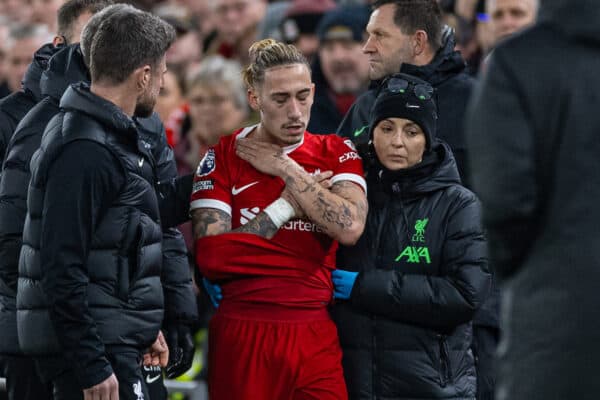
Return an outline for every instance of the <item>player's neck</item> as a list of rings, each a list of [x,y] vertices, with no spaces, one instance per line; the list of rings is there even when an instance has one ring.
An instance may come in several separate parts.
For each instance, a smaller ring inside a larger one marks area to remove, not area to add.
[[[278,145],[285,148],[285,145],[278,142],[275,138],[275,136],[270,133],[262,123],[259,123],[255,130],[250,133],[247,137],[252,137],[257,140],[260,141]]]

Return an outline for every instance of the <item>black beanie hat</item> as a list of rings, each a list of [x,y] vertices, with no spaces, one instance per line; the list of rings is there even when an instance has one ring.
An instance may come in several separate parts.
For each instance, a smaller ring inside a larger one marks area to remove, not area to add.
[[[426,150],[430,150],[436,134],[437,107],[433,99],[433,94],[434,90],[429,83],[410,75],[399,73],[391,76],[382,83],[382,89],[379,93],[372,108],[370,116],[370,139],[372,140],[375,126],[382,120],[388,118],[402,118],[410,120],[419,125],[425,134],[426,138]]]

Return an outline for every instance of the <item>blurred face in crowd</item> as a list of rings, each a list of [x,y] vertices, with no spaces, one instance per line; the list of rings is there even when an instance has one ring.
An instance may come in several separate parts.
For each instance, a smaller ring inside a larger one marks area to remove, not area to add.
[[[373,80],[380,79],[391,74],[399,72],[402,63],[412,63],[414,59],[414,53],[412,47],[412,43],[413,35],[405,35],[394,22],[394,14],[396,6],[393,4],[385,4],[373,11],[371,15],[366,29],[368,34],[368,38],[363,48],[363,52],[368,56],[369,66],[369,77]]]
[[[264,16],[266,12],[266,4],[265,0],[215,0],[216,27],[221,38],[227,43],[234,44],[241,40],[245,35],[250,33],[257,26]]]
[[[155,109],[163,122],[167,120],[173,111],[183,104],[185,100],[183,96],[182,90],[175,74],[172,70],[169,70],[165,73],[163,86],[160,90]]]
[[[164,83],[164,76],[167,72],[166,57],[163,56],[160,62],[155,67],[150,67],[145,71],[144,84],[145,85],[142,92],[138,98],[134,114],[136,117],[147,118],[151,116],[155,106],[161,89]]]
[[[45,43],[43,37],[27,37],[29,38],[18,39],[8,46],[6,56],[6,75],[8,84],[11,91],[18,91],[21,87],[21,82],[26,72],[29,65],[32,61],[34,52]]]
[[[310,63],[314,58],[315,54],[317,54],[319,47],[319,40],[316,34],[310,33],[301,33],[294,44],[306,58]]]
[[[392,171],[407,168],[421,162],[426,145],[426,138],[424,133],[420,126],[410,120],[401,118],[387,118],[380,121],[376,126],[373,132],[373,144],[377,157],[383,166]]]
[[[50,31],[55,32],[57,23],[56,18],[58,10],[65,0],[28,0],[26,1],[31,10],[31,22],[38,23],[46,24],[50,30]]]
[[[515,32],[523,29],[535,22],[537,11],[537,0],[487,0],[486,6],[486,10],[490,18],[490,22],[495,42]]]
[[[302,139],[310,117],[310,111],[314,97],[314,85],[311,80],[309,68],[304,64],[292,64],[266,69],[264,76],[264,81],[251,90],[249,94],[249,103],[253,109],[260,111],[261,121],[261,126],[267,135],[266,140],[282,146],[287,146],[299,143]]]
[[[21,22],[21,23],[30,21],[31,12],[31,8],[23,5],[23,0],[0,0],[0,10],[2,14],[7,16],[10,21]]]
[[[349,94],[356,93],[365,87],[365,84],[368,82],[370,65],[368,58],[362,52],[362,44],[353,40],[345,39],[341,40],[328,40],[321,44],[319,51],[322,70],[327,81],[332,90],[338,94]]]
[[[232,133],[236,129],[243,123],[247,116],[247,112],[246,107],[241,107],[236,102],[232,92],[226,83],[218,82],[220,83],[210,84],[199,83],[190,89],[188,96],[193,130],[202,143],[209,145],[215,145],[221,136]]]
[[[178,34],[176,41],[172,44],[167,53],[167,63],[179,66],[183,71],[191,64],[199,61],[202,55],[202,45],[198,33],[195,31],[190,31]]]

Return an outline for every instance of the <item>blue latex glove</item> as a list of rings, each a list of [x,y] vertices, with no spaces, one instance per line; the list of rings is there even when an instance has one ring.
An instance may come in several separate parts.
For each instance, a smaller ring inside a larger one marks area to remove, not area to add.
[[[356,272],[337,269],[332,272],[332,279],[334,286],[334,298],[346,300],[350,298],[351,293],[357,277],[359,273]]]
[[[221,287],[217,284],[214,284],[205,278],[203,278],[202,281],[204,288],[206,292],[209,296],[212,303],[215,308],[218,308],[221,300],[223,299]]]

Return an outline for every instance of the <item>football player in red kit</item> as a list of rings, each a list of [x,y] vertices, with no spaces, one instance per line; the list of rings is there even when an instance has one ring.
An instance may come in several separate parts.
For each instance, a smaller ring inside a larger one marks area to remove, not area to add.
[[[199,166],[195,178],[191,205],[198,264],[203,275],[222,286],[223,300],[210,323],[209,340],[209,392],[211,400],[302,400],[306,399],[335,400],[348,399],[341,364],[341,352],[336,328],[326,309],[332,298],[331,270],[335,269],[335,253],[338,243],[351,244],[357,241],[364,228],[367,210],[362,163],[351,142],[334,135],[316,135],[306,132],[314,91],[308,63],[295,47],[268,39],[255,43],[250,49],[251,63],[244,71],[250,105],[261,113],[259,125],[241,129],[229,136],[223,137],[217,145],[209,150]]]

